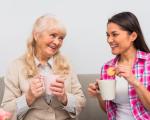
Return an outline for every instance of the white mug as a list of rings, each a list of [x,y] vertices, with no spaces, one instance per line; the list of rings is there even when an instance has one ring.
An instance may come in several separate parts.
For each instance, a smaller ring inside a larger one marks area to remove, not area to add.
[[[116,80],[115,80],[109,79],[111,80],[98,80],[98,84],[100,91],[101,97],[102,95],[103,100],[111,100],[115,99],[116,85]]]
[[[45,85],[45,93],[49,95],[52,95],[52,91],[50,90],[50,86],[52,82],[55,82],[58,77],[58,75],[51,74],[51,75],[45,77],[44,83]]]

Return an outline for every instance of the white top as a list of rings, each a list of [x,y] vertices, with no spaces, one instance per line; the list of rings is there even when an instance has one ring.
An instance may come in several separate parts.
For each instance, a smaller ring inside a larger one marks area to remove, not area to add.
[[[116,92],[115,99],[112,101],[116,103],[117,107],[116,116],[116,120],[134,120],[134,118],[131,112],[131,111],[128,95],[128,84],[127,80],[126,80],[122,77],[120,77],[116,76]]]

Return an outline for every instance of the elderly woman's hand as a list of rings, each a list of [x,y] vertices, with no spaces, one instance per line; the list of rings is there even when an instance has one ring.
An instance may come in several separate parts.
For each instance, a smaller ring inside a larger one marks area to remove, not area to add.
[[[57,81],[52,82],[50,86],[50,90],[51,90],[53,95],[57,96],[58,100],[62,102],[64,105],[67,105],[67,95],[65,91],[65,83],[64,85],[65,78],[61,77],[59,77],[55,80]]]
[[[26,94],[26,96],[27,102],[29,106],[38,98],[41,96],[42,96],[42,95],[45,91],[44,81],[44,77],[43,77],[39,75],[36,76],[31,79],[30,80],[30,84],[29,89]]]

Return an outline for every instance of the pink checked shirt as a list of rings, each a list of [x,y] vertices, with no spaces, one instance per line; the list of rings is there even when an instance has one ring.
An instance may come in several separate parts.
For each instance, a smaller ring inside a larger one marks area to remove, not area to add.
[[[143,52],[138,50],[136,55],[136,59],[134,64],[133,67],[133,72],[138,80],[146,87],[149,92],[150,90],[150,53]],[[128,87],[129,99],[131,107],[131,111],[135,119],[136,120],[150,120],[150,111],[147,110],[143,105],[137,95],[135,90],[133,86],[129,85]],[[118,59],[118,56],[116,57],[105,64],[103,66],[101,70],[100,79],[106,80],[109,79],[115,79],[115,77],[108,76],[107,72],[106,72],[108,68],[115,65]],[[106,101],[106,107],[107,115],[109,120],[116,120],[116,104],[111,101]]]

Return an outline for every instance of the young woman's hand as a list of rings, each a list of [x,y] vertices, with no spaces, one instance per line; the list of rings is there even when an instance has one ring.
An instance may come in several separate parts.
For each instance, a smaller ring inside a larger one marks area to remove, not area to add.
[[[95,83],[90,83],[88,87],[88,94],[91,96],[97,97],[99,95],[99,91],[98,93],[99,89],[97,79]]]
[[[119,65],[116,67],[117,75],[120,77],[124,77],[129,83],[130,84],[132,85],[135,80],[136,80],[135,76],[132,71],[132,67],[130,66]]]
[[[4,111],[1,107],[0,110],[0,120],[10,120],[12,115],[10,112]]]

